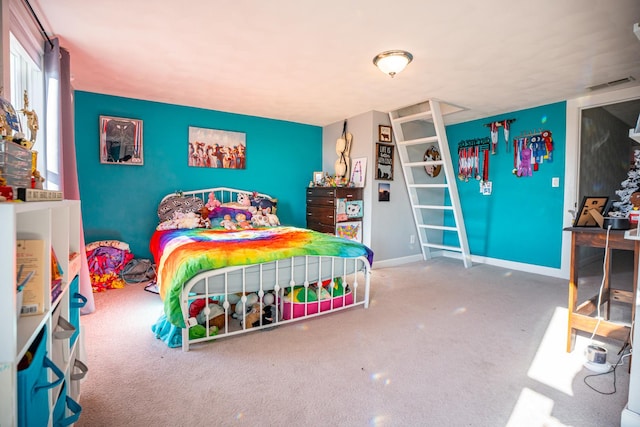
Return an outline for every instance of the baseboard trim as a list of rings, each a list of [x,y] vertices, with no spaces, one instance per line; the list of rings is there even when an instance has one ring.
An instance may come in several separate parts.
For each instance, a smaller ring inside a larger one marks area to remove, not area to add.
[[[372,269],[394,267],[414,262],[422,261],[424,257],[420,254],[416,254],[410,256],[398,258],[379,261],[374,261]]]
[[[491,265],[509,269],[552,277],[564,279],[568,279],[568,275],[564,275],[560,268],[553,268],[529,264],[492,258],[472,255],[471,257],[472,263]],[[446,251],[442,251],[442,256],[459,259],[461,260],[461,254]]]
[[[553,268],[504,260],[486,257],[471,255],[471,261],[475,264],[485,264],[499,267],[509,269],[563,279],[568,279],[568,275],[563,275],[561,268]],[[372,269],[395,267],[414,262],[424,261],[421,254],[417,254],[411,256],[379,261],[374,261]],[[435,251],[431,253],[433,259],[441,256],[450,258],[459,259],[462,263],[462,257],[460,253],[445,251]]]

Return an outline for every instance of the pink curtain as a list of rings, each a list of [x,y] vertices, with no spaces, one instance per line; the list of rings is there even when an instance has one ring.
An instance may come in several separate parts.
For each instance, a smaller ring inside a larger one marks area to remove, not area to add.
[[[74,128],[74,114],[73,91],[70,78],[70,56],[67,50],[59,47],[59,42],[57,38],[52,40],[53,46],[45,42],[45,93],[47,109],[46,119],[48,129],[57,129],[59,139],[60,187],[65,199],[80,200],[75,147]],[[82,315],[95,312],[95,306],[86,254],[82,218],[80,218],[80,244],[81,268],[79,276],[80,286],[80,291],[87,299],[87,303],[81,311]]]

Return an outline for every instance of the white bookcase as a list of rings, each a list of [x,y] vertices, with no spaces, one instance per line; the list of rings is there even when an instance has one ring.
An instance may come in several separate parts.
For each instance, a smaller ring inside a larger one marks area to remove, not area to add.
[[[20,412],[27,409],[25,403],[18,395],[27,392],[19,384],[18,364],[34,342],[41,331],[45,330],[41,348],[46,348],[46,357],[55,364],[64,377],[58,384],[47,389],[48,425],[54,425],[54,407],[57,416],[72,416],[74,411],[67,408],[65,395],[78,402],[80,393],[79,378],[77,367],[84,364],[76,362],[82,335],[79,331],[79,304],[73,300],[78,297],[73,289],[78,282],[78,263],[69,261],[69,254],[80,251],[80,201],[64,201],[51,202],[0,203],[0,344],[0,423],[2,427],[24,424],[25,419],[21,419]],[[18,316],[16,282],[18,270],[16,240],[43,240],[45,249],[43,274],[44,314]],[[53,248],[63,272],[61,292],[53,301],[51,295],[51,251],[47,248]],[[73,328],[61,328],[59,318],[68,319],[77,316],[74,338],[69,336]],[[51,384],[58,379],[53,370],[45,374]],[[28,408],[28,410],[44,412],[42,408]],[[62,394],[63,401],[57,401]]]

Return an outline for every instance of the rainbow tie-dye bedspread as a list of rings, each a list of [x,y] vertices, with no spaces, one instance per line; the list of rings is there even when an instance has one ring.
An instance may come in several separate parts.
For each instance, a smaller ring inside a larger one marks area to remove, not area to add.
[[[371,264],[373,260],[373,252],[363,244],[331,235],[300,228],[278,227],[232,231],[201,228],[155,231],[150,243],[150,248],[158,268],[158,286],[160,295],[164,302],[164,309],[167,320],[172,324],[180,328],[184,328],[184,321],[180,307],[180,294],[183,284],[200,272],[230,266],[247,265],[268,262],[296,256],[312,255],[346,257],[366,256]]]

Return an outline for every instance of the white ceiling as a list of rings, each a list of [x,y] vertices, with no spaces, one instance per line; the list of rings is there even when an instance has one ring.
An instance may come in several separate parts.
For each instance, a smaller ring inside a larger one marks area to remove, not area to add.
[[[385,112],[435,98],[466,108],[448,119],[450,124],[577,97],[589,93],[588,87],[631,76],[637,80],[627,86],[640,84],[640,42],[633,32],[633,24],[640,21],[640,0],[440,0],[320,0],[242,0],[224,1],[202,0],[30,0],[49,36],[56,36],[70,53],[74,88],[80,90],[324,126],[372,110]],[[395,78],[389,78],[372,65],[372,59],[378,52],[399,48],[412,52],[415,60]]]

